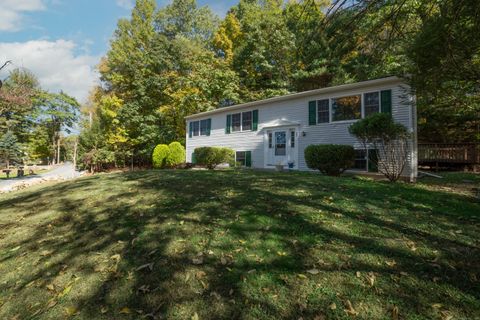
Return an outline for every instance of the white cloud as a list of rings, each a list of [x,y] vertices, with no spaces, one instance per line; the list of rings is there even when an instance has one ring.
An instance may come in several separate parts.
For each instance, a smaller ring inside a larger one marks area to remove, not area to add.
[[[22,27],[22,23],[24,20],[24,13],[29,12],[40,11],[45,10],[46,6],[43,0],[0,0],[0,31],[19,31]]]
[[[0,78],[5,78],[7,72],[13,68],[20,67],[25,67],[34,73],[38,78],[42,87],[43,88],[53,92],[58,92],[62,90],[66,93],[75,97],[80,102],[84,102],[88,95],[89,90],[98,82],[98,75],[95,70],[95,66],[98,62],[100,57],[96,57],[88,54],[78,54],[74,51],[77,46],[73,41],[61,40],[53,41],[37,40],[19,43],[0,43],[0,61],[12,60],[13,64],[1,71]]]
[[[121,7],[127,10],[131,10],[134,6],[134,0],[116,0],[116,4]]]

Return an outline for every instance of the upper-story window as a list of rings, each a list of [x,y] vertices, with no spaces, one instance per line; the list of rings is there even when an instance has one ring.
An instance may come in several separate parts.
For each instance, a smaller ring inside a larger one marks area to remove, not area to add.
[[[376,113],[380,112],[380,97],[379,92],[372,92],[368,93],[364,93],[364,116],[366,117],[374,113]]]
[[[252,130],[252,111],[247,111],[249,112],[243,112],[242,115],[242,131]]]
[[[193,132],[193,136],[199,136],[200,134],[200,122],[198,121],[194,121],[193,123],[192,121]]]
[[[330,120],[330,106],[329,99],[325,99],[317,101],[317,112],[318,114],[317,119],[317,123],[328,123]]]
[[[207,136],[209,131],[209,120],[201,120],[200,123],[200,135],[205,136]]]
[[[348,96],[337,98],[332,98],[332,121],[356,120],[361,118],[362,114],[361,110],[362,106],[361,101],[361,95],[351,95],[353,96]]]
[[[241,118],[241,113],[237,113],[239,114],[233,114],[232,117],[232,132],[235,132],[242,131],[241,124],[242,123]]]
[[[256,131],[258,127],[258,110],[249,111],[243,112],[227,115],[226,132],[227,134],[232,132],[251,131]]]
[[[313,125],[338,121],[348,121],[360,119],[378,112],[392,114],[392,90],[388,89],[388,90],[377,91],[336,98],[326,99],[314,101],[309,101],[308,108],[308,124]]]
[[[248,131],[252,130],[252,111],[247,111],[249,112],[245,112],[234,114],[232,114],[232,132],[244,131]]]
[[[206,120],[192,121],[190,122],[189,133],[189,137],[208,136],[210,135],[211,127],[211,119],[204,119]]]

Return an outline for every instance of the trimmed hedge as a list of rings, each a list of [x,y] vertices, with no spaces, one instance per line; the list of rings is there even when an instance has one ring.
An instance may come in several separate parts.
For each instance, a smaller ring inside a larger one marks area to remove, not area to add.
[[[185,158],[186,154],[185,148],[178,142],[173,142],[168,145],[170,151],[165,161],[165,165],[168,167],[176,167],[181,164],[185,162]]]
[[[318,170],[327,175],[334,176],[338,176],[354,165],[355,153],[353,146],[343,145],[326,144],[324,145],[310,145],[305,150],[305,158],[307,165],[310,169]]]
[[[158,144],[153,151],[152,160],[153,167],[158,169],[165,168],[166,164],[166,160],[170,153],[170,149],[168,145],[164,144]]]
[[[234,150],[229,148],[215,147],[199,147],[201,148],[196,148],[194,152],[196,161],[197,164],[206,166],[210,171],[220,164],[225,163],[230,163],[234,162]]]

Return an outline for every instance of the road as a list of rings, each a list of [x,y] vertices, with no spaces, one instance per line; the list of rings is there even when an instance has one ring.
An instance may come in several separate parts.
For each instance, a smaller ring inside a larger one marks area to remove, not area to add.
[[[33,179],[58,177],[58,179],[72,179],[77,177],[81,175],[80,172],[76,171],[72,163],[68,162],[55,167],[53,170],[46,172],[31,176],[27,176],[22,178],[16,178],[8,180],[0,180],[0,191],[8,189],[11,187],[24,181],[27,181]]]

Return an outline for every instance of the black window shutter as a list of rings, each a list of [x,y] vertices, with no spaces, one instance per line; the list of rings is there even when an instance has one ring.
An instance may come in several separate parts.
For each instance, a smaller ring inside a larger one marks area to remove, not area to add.
[[[258,110],[253,110],[252,115],[253,120],[252,123],[252,129],[253,131],[257,131],[258,129]]]
[[[189,138],[192,138],[193,132],[193,122],[190,122],[189,125]]]
[[[231,115],[227,115],[226,118],[226,125],[225,130],[226,134],[230,134],[231,130]]]
[[[392,112],[392,90],[383,90],[385,91],[381,91],[381,112],[384,113],[391,114]]]
[[[195,152],[192,153],[191,162],[192,164],[196,164],[196,157]]]
[[[245,154],[245,163],[246,167],[251,167],[252,165],[252,152],[250,151],[246,151]]]
[[[316,125],[317,123],[317,110],[316,106],[317,102],[315,101],[310,101],[309,104],[309,125]]]
[[[210,136],[211,132],[211,119],[207,119],[207,136]]]

